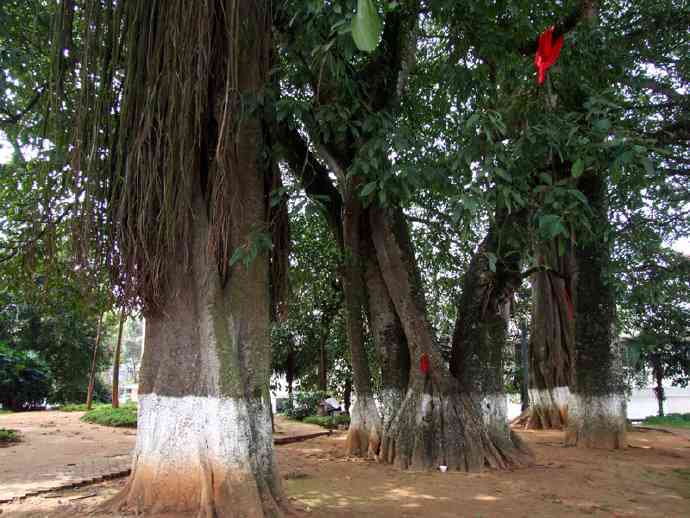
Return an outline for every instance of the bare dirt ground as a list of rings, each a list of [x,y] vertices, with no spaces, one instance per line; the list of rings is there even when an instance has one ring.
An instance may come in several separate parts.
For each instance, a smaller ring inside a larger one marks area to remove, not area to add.
[[[82,412],[41,411],[0,415],[0,427],[18,430],[22,441],[0,449],[0,500],[24,494],[29,491],[35,491],[65,483],[75,482],[90,477],[129,468],[131,451],[135,441],[135,430],[104,427],[81,422]]]
[[[41,411],[0,415],[0,427],[18,430],[22,441],[0,448],[0,502],[30,493],[89,480],[102,476],[126,471],[131,465],[131,452],[135,443],[136,431],[132,429],[104,427],[79,421],[84,412]],[[326,431],[320,427],[277,417],[274,437],[278,440]]]
[[[532,466],[505,472],[487,472],[478,474],[401,472],[391,467],[374,462],[349,459],[343,455],[344,433],[276,447],[287,494],[300,516],[333,518],[356,517],[379,518],[444,517],[551,517],[574,516],[641,517],[690,517],[690,439],[687,434],[673,434],[647,430],[629,433],[630,447],[622,451],[595,451],[562,447],[559,432],[518,432],[536,453],[536,463]],[[125,482],[121,480],[45,495],[2,506],[2,517],[21,518],[91,516],[121,516],[98,513],[95,509],[118,491]]]

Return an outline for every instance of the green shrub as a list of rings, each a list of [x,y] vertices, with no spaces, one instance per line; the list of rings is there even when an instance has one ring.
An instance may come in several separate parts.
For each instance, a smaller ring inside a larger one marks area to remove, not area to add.
[[[325,393],[320,391],[315,391],[311,392],[300,392],[294,397],[292,407],[288,407],[285,411],[285,415],[293,419],[302,420],[308,416],[313,415],[316,411],[320,402],[327,397]]]
[[[81,419],[83,421],[104,426],[137,428],[137,405],[133,403],[128,403],[118,408],[114,408],[106,405],[100,406],[86,413]]]
[[[350,421],[349,415],[345,414],[336,414],[329,416],[308,416],[303,419],[303,422],[318,425],[328,429],[334,429],[341,425],[349,425]]]
[[[19,437],[16,431],[4,428],[0,428],[0,444],[7,444],[12,443],[19,442]]]
[[[51,403],[66,404],[77,404],[86,401],[88,386],[81,377],[73,380],[56,380],[50,399]],[[112,399],[112,394],[111,387],[103,383],[99,375],[95,380],[93,399],[94,403],[111,403]]]

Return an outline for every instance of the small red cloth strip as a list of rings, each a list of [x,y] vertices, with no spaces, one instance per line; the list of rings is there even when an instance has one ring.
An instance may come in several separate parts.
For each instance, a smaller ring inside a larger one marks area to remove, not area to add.
[[[420,369],[423,374],[428,374],[430,367],[430,363],[428,355],[425,353],[421,355],[420,364]]]
[[[538,73],[538,83],[541,84],[545,81],[546,71],[558,60],[563,43],[563,35],[561,35],[553,42],[554,25],[544,31],[539,37],[538,48],[535,56],[534,63]]]

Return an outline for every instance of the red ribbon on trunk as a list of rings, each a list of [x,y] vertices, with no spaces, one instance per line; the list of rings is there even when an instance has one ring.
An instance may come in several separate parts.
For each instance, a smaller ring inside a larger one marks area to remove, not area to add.
[[[430,369],[430,363],[428,355],[425,353],[421,355],[420,364],[420,370],[424,375],[428,374],[428,373]]]
[[[561,35],[553,42],[554,25],[544,31],[539,37],[538,48],[535,56],[534,63],[538,73],[538,83],[541,84],[545,81],[546,71],[558,60],[563,43],[563,35]]]

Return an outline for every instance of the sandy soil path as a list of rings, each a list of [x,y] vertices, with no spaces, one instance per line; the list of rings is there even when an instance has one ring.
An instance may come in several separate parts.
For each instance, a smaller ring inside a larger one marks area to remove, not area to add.
[[[301,516],[319,518],[416,518],[421,516],[438,518],[517,517],[541,518],[594,516],[599,517],[690,517],[690,439],[684,434],[640,430],[629,433],[629,448],[618,451],[587,450],[563,447],[561,432],[518,432],[536,453],[535,465],[506,472],[488,471],[476,474],[430,472],[426,473],[404,472],[376,462],[348,458],[344,454],[345,433],[277,447],[278,461],[288,497]],[[78,489],[56,492],[0,506],[2,517],[22,518],[91,516],[101,518],[120,518],[121,514],[101,514],[96,507],[116,494],[125,483],[125,478]]]
[[[0,415],[0,427],[18,430],[21,434],[22,442],[0,449],[0,502],[23,496],[27,494],[69,484],[73,484],[125,471],[130,468],[130,454],[135,442],[135,430],[131,429],[104,427],[79,421],[84,412],[41,411]],[[282,438],[324,432],[323,428],[313,425],[290,421],[277,416],[275,438]]]
[[[0,427],[19,430],[22,442],[0,449],[0,500],[21,496],[26,493],[123,470],[129,469],[131,451],[135,441],[135,431],[130,429],[118,429],[83,423],[79,419],[84,413],[76,412],[41,411],[0,415]]]

